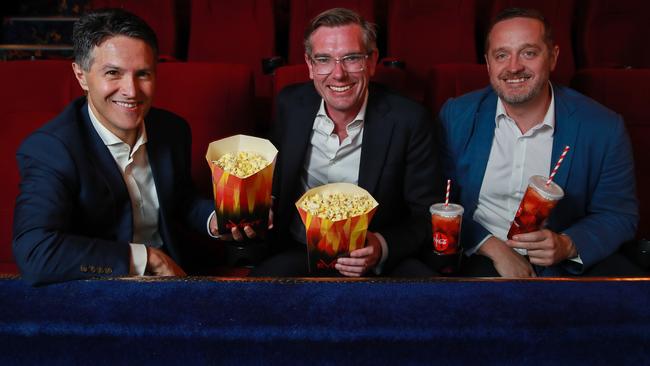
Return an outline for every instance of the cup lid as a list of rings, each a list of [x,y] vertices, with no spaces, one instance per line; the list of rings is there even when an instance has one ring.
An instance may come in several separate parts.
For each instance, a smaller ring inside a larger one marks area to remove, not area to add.
[[[454,217],[462,215],[465,209],[459,204],[450,203],[446,205],[443,203],[435,203],[430,208],[430,213],[435,214],[446,217]]]
[[[549,200],[558,200],[563,198],[564,194],[563,190],[559,185],[552,181],[551,181],[549,185],[546,184],[548,178],[538,175],[533,175],[529,180],[529,185],[535,188],[536,191],[545,198]]]

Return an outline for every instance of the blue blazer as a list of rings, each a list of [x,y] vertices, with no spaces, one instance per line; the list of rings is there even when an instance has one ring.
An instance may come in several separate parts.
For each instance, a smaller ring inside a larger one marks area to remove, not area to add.
[[[128,275],[130,265],[130,245],[133,234],[133,219],[129,195],[118,166],[92,125],[87,110],[86,99],[82,97],[71,103],[61,114],[28,137],[18,149],[17,159],[21,177],[20,192],[15,205],[13,243],[14,256],[24,279],[33,284],[56,282],[90,277]],[[191,136],[189,127],[185,121],[172,113],[152,108],[146,118],[147,150],[160,205],[159,228],[164,250],[182,266],[182,249],[174,239],[173,222],[178,218],[207,235],[206,222],[213,209],[212,201],[199,199],[194,191],[190,173]]]
[[[363,138],[357,184],[368,191],[380,203],[368,230],[379,232],[386,239],[389,253],[383,268],[389,269],[405,258],[416,254],[431,235],[431,227],[428,208],[432,203],[440,201],[443,193],[441,169],[435,147],[437,129],[432,128],[432,120],[425,108],[415,102],[391,92],[371,82],[364,123]],[[300,177],[313,128],[313,123],[322,99],[311,82],[284,88],[277,98],[277,116],[273,141],[279,152],[274,175],[273,191],[275,199],[275,229],[279,246],[290,239],[289,228],[292,216],[298,214],[294,204],[300,195]]]
[[[554,85],[556,127],[554,134],[551,162],[554,166],[565,145],[569,145],[571,149],[554,179],[565,190],[565,197],[558,203],[547,223],[548,229],[570,235],[585,266],[576,266],[568,262],[562,267],[573,273],[578,273],[616,251],[622,242],[633,238],[638,224],[638,204],[635,193],[634,166],[630,142],[621,116],[571,89]],[[465,207],[462,232],[462,243],[467,248],[475,247],[489,232],[472,219],[475,211],[494,135],[497,97],[491,86],[445,102],[440,113],[442,126],[444,164],[448,175],[454,180],[454,198]],[[561,273],[549,267],[544,274]]]

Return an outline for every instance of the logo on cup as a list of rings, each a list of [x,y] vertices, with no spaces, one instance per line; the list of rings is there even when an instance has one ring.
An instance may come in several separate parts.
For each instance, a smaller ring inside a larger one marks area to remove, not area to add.
[[[434,246],[436,250],[441,252],[447,249],[448,247],[448,239],[446,235],[442,233],[438,232],[434,232]]]

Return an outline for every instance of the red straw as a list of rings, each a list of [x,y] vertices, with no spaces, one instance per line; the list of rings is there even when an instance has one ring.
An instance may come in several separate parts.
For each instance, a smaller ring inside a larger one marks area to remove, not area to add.
[[[447,207],[449,203],[450,187],[451,181],[449,178],[447,181],[446,193],[445,202],[445,207]]]
[[[546,183],[547,187],[551,183],[560,166],[566,155],[569,150],[569,146],[567,144],[564,149],[562,153]]]

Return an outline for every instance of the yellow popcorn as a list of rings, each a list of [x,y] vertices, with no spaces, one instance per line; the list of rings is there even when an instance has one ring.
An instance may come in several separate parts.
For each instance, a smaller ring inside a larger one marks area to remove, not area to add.
[[[321,195],[317,193],[305,198],[300,204],[300,207],[314,216],[334,221],[342,220],[347,218],[364,214],[374,207],[374,202],[368,196],[359,194],[347,194],[335,192]]]
[[[266,167],[269,163],[263,156],[254,152],[240,151],[236,153],[227,153],[221,156],[215,163],[226,172],[236,176],[239,178],[245,178],[254,174]]]

